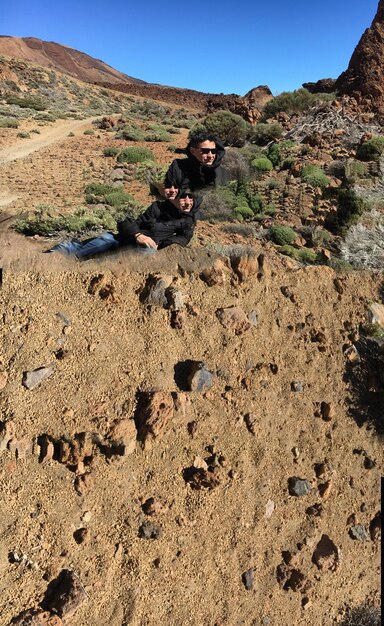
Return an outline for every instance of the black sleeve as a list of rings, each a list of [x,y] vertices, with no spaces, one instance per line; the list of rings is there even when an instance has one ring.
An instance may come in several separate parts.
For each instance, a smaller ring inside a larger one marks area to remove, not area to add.
[[[159,215],[159,210],[157,202],[154,202],[148,207],[144,213],[139,216],[136,220],[128,217],[123,221],[117,223],[117,228],[120,240],[120,241],[125,242],[132,240],[136,234],[139,234],[143,230],[150,230]]]
[[[164,183],[165,188],[169,188],[169,187],[173,186],[179,189],[182,181],[181,171],[178,164],[177,160],[174,160],[171,164],[165,176]]]

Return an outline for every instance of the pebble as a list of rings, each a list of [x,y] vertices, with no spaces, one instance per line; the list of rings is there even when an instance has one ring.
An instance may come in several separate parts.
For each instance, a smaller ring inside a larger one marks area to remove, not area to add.
[[[160,538],[162,534],[162,530],[161,527],[150,521],[145,520],[139,528],[139,537],[145,539],[151,540],[156,540]]]
[[[355,524],[357,525],[353,526],[349,529],[349,533],[352,539],[360,541],[370,541],[370,535],[364,525],[360,524]]]
[[[275,504],[272,500],[268,500],[268,501],[265,508],[265,516],[268,520],[271,517],[275,509]]]
[[[291,382],[291,390],[294,392],[303,392],[303,386],[301,382]]]
[[[244,585],[247,590],[253,590],[254,586],[254,576],[255,572],[253,568],[248,569],[250,570],[245,571],[242,575],[242,580]]]
[[[55,368],[53,364],[45,367],[42,367],[32,371],[27,371],[23,373],[22,384],[29,390],[33,390],[53,374]]]
[[[212,386],[214,377],[212,373],[207,369],[206,365],[202,362],[192,362],[191,368],[188,377],[187,381],[188,385],[190,391],[203,392],[208,391]]]
[[[50,582],[49,587],[42,603],[42,607],[56,613],[67,621],[87,599],[87,595],[77,575],[72,571],[64,569],[60,573],[57,579]]]
[[[296,477],[290,477],[288,480],[289,493],[293,496],[300,497],[309,494],[312,489],[312,485],[307,479],[303,479]]]

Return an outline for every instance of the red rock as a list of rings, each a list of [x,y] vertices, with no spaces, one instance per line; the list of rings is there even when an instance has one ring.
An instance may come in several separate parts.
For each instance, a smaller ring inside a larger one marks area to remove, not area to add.
[[[251,328],[252,324],[245,313],[241,308],[236,306],[231,306],[233,307],[221,308],[216,311],[216,315],[224,328],[233,329],[236,335],[240,335],[247,331]]]
[[[148,392],[142,394],[139,404],[137,414],[137,421],[139,434],[139,438],[144,444],[145,449],[150,447],[152,440],[161,437],[167,428],[173,417],[174,413],[174,400],[171,392]]]

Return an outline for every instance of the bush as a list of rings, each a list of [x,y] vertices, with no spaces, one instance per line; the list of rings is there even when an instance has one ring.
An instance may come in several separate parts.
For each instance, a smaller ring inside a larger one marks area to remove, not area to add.
[[[383,153],[384,149],[384,136],[375,136],[360,145],[357,150],[356,157],[363,161],[379,161]]]
[[[86,135],[94,135],[95,133],[94,131],[90,129],[86,129],[83,134]]]
[[[275,214],[277,211],[276,207],[272,204],[269,204],[264,207],[263,211],[267,217]]]
[[[252,210],[249,206],[243,205],[245,206],[237,206],[234,208],[234,212],[237,218],[239,215],[244,219],[249,218],[253,218],[254,214]]]
[[[360,197],[356,193],[353,189],[346,187],[342,187],[338,189],[337,199],[338,205],[336,216],[331,214],[326,224],[329,223],[330,227],[338,233],[343,234],[349,226],[358,221],[359,217],[363,214],[366,209],[366,202]]]
[[[127,124],[116,134],[116,139],[123,139],[129,141],[145,141],[145,134],[142,129],[135,125],[131,125]]]
[[[253,160],[252,160],[251,164],[253,168],[259,172],[265,172],[270,171],[273,169],[273,165],[271,161],[266,157],[260,157]]]
[[[312,263],[316,262],[317,257],[316,253],[312,250],[307,248],[296,248],[287,244],[280,247],[278,251],[283,254],[305,263]]]
[[[226,188],[222,187],[205,193],[201,207],[201,219],[216,223],[216,222],[227,221],[231,219],[233,215],[233,209],[236,205],[236,198],[235,194]]]
[[[239,150],[230,148],[226,150],[225,157],[223,161],[224,166],[228,172],[230,180],[235,180],[239,181],[247,179],[250,173],[250,169],[246,158],[241,154]]]
[[[279,143],[275,143],[270,146],[268,150],[267,155],[270,160],[275,167],[281,166],[282,162],[288,158],[294,158],[289,155],[295,147],[295,143],[291,140],[287,140]]]
[[[281,137],[283,130],[280,124],[272,124],[260,123],[253,127],[249,134],[249,141],[258,145],[264,146],[273,141]]]
[[[319,188],[324,189],[329,185],[330,179],[326,176],[324,172],[319,166],[312,165],[308,165],[303,168],[301,176],[302,180],[311,186],[316,187],[321,187]]]
[[[130,194],[126,192],[122,189],[116,189],[109,193],[104,196],[104,202],[109,205],[115,207],[120,207],[130,203],[134,203],[134,198]]]
[[[154,155],[149,149],[142,147],[130,147],[123,149],[117,158],[117,162],[136,163],[141,163],[147,161],[154,161],[155,159]]]
[[[85,192],[86,194],[90,194],[98,196],[101,196],[112,192],[116,189],[110,185],[105,184],[101,183],[93,182],[88,184],[85,188]]]
[[[273,225],[270,229],[270,236],[273,242],[281,246],[288,245],[292,244],[295,239],[297,235],[293,229],[289,227],[277,224],[278,225]]]
[[[230,146],[243,146],[245,142],[250,126],[242,117],[229,111],[219,110],[219,111],[209,114],[202,122],[195,125],[191,130],[189,134],[190,138],[202,131],[206,131],[215,135],[222,140],[224,144]]]
[[[367,605],[347,610],[348,611],[340,626],[380,626],[381,622],[381,608],[372,607]]]
[[[341,251],[342,259],[357,268],[384,270],[384,224],[377,223],[374,227],[369,228],[365,225],[359,224],[352,226],[348,231],[344,242],[341,243]]]
[[[267,118],[272,117],[280,112],[284,112],[291,114],[308,110],[320,96],[309,93],[306,89],[302,88],[291,92],[283,92],[268,102],[264,108],[264,117]]]
[[[255,228],[252,226],[248,224],[228,224],[222,228],[223,231],[227,233],[232,234],[242,235],[243,237],[247,237],[254,236],[255,234]]]
[[[22,131],[18,133],[17,132],[17,137],[20,138],[27,139],[25,138],[30,138],[30,133],[26,131]]]
[[[167,142],[172,140],[172,137],[168,132],[164,131],[150,131],[146,133],[145,134],[145,141],[150,142]]]
[[[103,149],[103,154],[106,157],[116,157],[119,153],[120,152],[119,148],[115,147],[108,147]]]
[[[26,96],[22,97],[12,94],[6,94],[4,97],[7,103],[17,105],[22,108],[29,108],[38,111],[42,111],[46,110],[46,106],[41,99],[35,96]]]
[[[13,118],[0,118],[0,128],[18,128],[18,124],[19,125],[17,120]]]

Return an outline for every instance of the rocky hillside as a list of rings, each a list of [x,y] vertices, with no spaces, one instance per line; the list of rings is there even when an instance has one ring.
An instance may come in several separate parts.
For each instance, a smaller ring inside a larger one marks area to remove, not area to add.
[[[383,116],[384,114],[384,1],[380,0],[377,12],[370,28],[365,31],[360,40],[352,56],[347,70],[340,75],[335,84],[335,87],[340,93],[353,95],[362,100],[365,106],[378,112]]]
[[[0,55],[27,61],[43,67],[47,67],[64,73],[86,82],[94,83],[100,81],[105,81],[111,83],[130,83],[137,84],[144,83],[144,81],[125,75],[103,62],[75,49],[53,42],[47,42],[34,37],[19,38],[2,35],[0,39]]]

